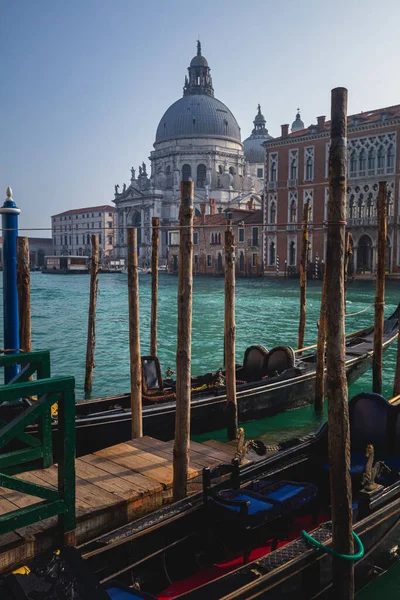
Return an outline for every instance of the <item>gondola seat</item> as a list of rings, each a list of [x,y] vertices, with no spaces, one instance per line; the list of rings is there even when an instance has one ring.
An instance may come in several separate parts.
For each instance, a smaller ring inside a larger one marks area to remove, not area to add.
[[[295,355],[294,351],[291,347],[287,346],[277,346],[269,351],[266,363],[266,369],[268,377],[272,377],[280,374],[289,369],[294,367],[295,363]]]
[[[139,600],[143,599],[150,600],[155,600],[155,597],[143,592],[136,589],[130,588],[118,582],[111,581],[106,584],[104,590],[110,600]]]
[[[261,380],[267,373],[266,368],[269,352],[263,345],[252,345],[246,349],[244,356],[242,367],[236,371],[236,380],[243,380],[249,382]]]
[[[164,392],[164,387],[160,365],[158,357],[153,356],[141,356],[142,372],[142,388],[144,396],[153,397],[162,396]]]
[[[254,481],[248,488],[260,495],[267,501],[278,503],[282,515],[291,515],[311,503],[313,513],[314,511],[314,505],[317,506],[318,492],[318,487],[312,483],[282,480],[283,481],[272,481],[267,479]]]

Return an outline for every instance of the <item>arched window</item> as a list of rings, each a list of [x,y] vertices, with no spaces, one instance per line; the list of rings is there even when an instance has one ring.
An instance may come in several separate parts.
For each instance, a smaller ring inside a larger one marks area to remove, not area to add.
[[[275,202],[272,202],[270,208],[270,223],[276,223],[276,206]]]
[[[375,169],[375,150],[376,149],[372,148],[369,150],[368,159],[368,170],[370,171],[374,171]]]
[[[297,163],[296,159],[293,159],[291,163],[290,170],[290,179],[297,179]]]
[[[277,171],[276,164],[277,163],[273,162],[271,164],[270,174],[270,178],[271,182],[276,182],[277,178]]]
[[[218,167],[218,173],[221,174],[223,173],[223,167],[224,166],[220,165]]]
[[[354,218],[355,216],[355,209],[354,200],[354,196],[353,194],[350,198],[349,205],[349,218]]]
[[[383,146],[380,146],[380,147],[378,151],[378,155],[377,168],[380,169],[384,169],[385,163],[385,155]]]
[[[371,194],[369,194],[367,202],[367,217],[373,217],[374,215],[374,204],[372,196],[372,192]]]
[[[205,187],[206,179],[206,166],[203,164],[199,164],[197,167],[197,187],[199,188],[203,188]]]
[[[295,266],[296,262],[296,246],[294,241],[291,241],[289,245],[289,265],[291,266]]]
[[[240,251],[239,260],[239,271],[242,272],[244,271],[245,266],[244,255],[243,251]]]
[[[307,181],[311,181],[313,178],[313,160],[312,156],[310,156],[307,158],[306,167],[306,179]]]
[[[191,178],[191,166],[188,164],[184,164],[182,168],[182,180],[185,181],[189,181]]]
[[[365,206],[363,200],[360,198],[358,201],[357,207],[358,213],[358,218],[363,218],[364,216],[364,212]]]
[[[389,169],[393,169],[394,165],[394,160],[395,156],[394,153],[394,148],[392,144],[391,144],[388,149],[387,152],[387,168]]]
[[[296,200],[293,200],[290,207],[290,221],[293,223],[295,223],[297,219],[297,205],[295,201]]]
[[[235,175],[236,174],[236,170],[235,168],[231,166],[230,168],[229,166],[229,172],[231,175]]]
[[[271,266],[275,265],[275,243],[273,242],[271,242],[269,248],[269,263]]]
[[[355,150],[353,150],[350,156],[350,176],[355,176],[357,171],[357,159]]]
[[[362,149],[359,155],[359,170],[360,172],[365,171],[366,167],[366,156],[365,149]]]

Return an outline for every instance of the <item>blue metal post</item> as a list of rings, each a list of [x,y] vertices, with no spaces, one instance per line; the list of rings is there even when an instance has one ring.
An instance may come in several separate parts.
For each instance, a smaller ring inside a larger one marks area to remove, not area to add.
[[[3,308],[4,330],[4,349],[13,353],[17,353],[20,345],[19,332],[18,298],[17,281],[17,249],[16,245],[18,233],[18,216],[21,212],[13,200],[12,195],[12,191],[9,186],[7,189],[7,197],[3,205],[0,209],[2,216],[3,240]],[[6,385],[19,371],[19,366],[15,365],[5,368],[4,381]]]

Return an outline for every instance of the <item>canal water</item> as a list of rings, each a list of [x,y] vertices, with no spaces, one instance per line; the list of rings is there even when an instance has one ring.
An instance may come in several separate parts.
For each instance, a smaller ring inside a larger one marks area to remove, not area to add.
[[[32,337],[34,350],[47,349],[51,351],[52,376],[73,375],[76,379],[77,401],[84,399],[83,385],[84,377],[89,296],[89,275],[48,275],[33,271],[31,278]],[[253,344],[261,344],[270,349],[277,345],[289,345],[296,348],[299,316],[299,297],[298,280],[270,279],[238,279],[236,285],[237,362],[241,362],[246,348]],[[128,310],[126,275],[121,274],[105,274],[99,276],[99,290],[97,311],[95,363],[92,398],[126,392],[129,388]],[[196,277],[194,281],[192,362],[192,375],[221,368],[223,361],[224,282],[222,278]],[[311,406],[245,425],[246,437],[259,437],[268,444],[306,434],[316,430],[327,416],[316,417]],[[168,366],[175,368],[177,317],[177,279],[160,272],[159,289],[159,303],[158,354],[164,375]],[[346,319],[346,332],[350,333],[372,324],[375,283],[371,281],[357,281],[348,286],[346,312],[354,313],[370,307],[366,312]],[[316,340],[322,282],[310,280],[307,287],[307,319],[305,346],[313,344]],[[151,276],[142,275],[140,279],[141,346],[142,356],[149,352]],[[384,394],[389,397],[392,393],[396,352],[393,346],[384,356]],[[389,315],[396,307],[400,299],[400,283],[387,281],[385,315]],[[349,397],[372,387],[370,371],[351,387]],[[214,432],[196,439],[224,437],[225,432]],[[363,600],[375,597],[363,591]],[[1,313],[0,334],[2,340],[3,317]],[[400,573],[397,567],[396,580]],[[0,277],[0,296],[2,282]]]

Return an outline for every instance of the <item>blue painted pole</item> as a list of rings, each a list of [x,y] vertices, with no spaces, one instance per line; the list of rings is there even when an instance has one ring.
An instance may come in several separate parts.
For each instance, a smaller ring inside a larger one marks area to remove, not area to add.
[[[20,348],[17,279],[17,254],[18,216],[21,211],[16,205],[12,197],[12,191],[9,186],[7,189],[7,197],[3,205],[0,209],[2,216],[3,242],[3,308],[4,330],[4,349],[13,353],[17,353]],[[5,368],[4,381],[6,385],[19,371],[19,366],[15,365]]]

